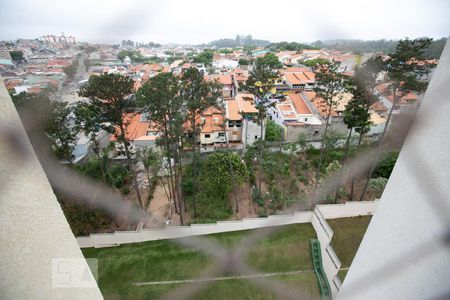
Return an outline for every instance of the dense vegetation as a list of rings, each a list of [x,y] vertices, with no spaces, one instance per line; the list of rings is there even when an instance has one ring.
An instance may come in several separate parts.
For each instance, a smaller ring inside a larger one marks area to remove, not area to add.
[[[79,63],[79,59],[76,59],[72,64],[63,68],[63,70],[67,77],[69,81],[71,81],[73,80],[75,75],[77,72],[78,65]]]
[[[25,61],[25,59],[23,55],[23,52],[19,50],[20,51],[9,51],[11,57],[14,62],[21,62]]]
[[[198,192],[196,196],[196,217],[191,221],[200,223],[225,219],[231,216],[233,212],[233,206],[236,210],[236,202],[232,203],[230,193],[235,192],[237,187],[248,180],[248,172],[246,166],[242,162],[239,156],[230,152],[219,151],[208,155],[205,159],[199,160],[197,166],[200,177],[198,181],[194,181],[193,166],[189,165],[185,170],[182,185],[184,194],[191,200],[194,192],[194,187]]]
[[[198,63],[202,63],[205,65],[211,65],[214,53],[214,51],[209,49],[204,49],[203,52],[199,53],[198,55],[194,57],[193,62]]]
[[[306,49],[318,49],[317,47],[310,45],[301,43],[293,42],[288,42],[282,41],[284,42],[272,43],[271,43],[265,47],[273,51],[287,51],[285,50],[292,51],[298,51]]]
[[[122,61],[128,56],[132,62],[137,62],[137,63],[146,61],[147,59],[144,58],[140,52],[133,50],[122,50],[118,53],[117,57]]]

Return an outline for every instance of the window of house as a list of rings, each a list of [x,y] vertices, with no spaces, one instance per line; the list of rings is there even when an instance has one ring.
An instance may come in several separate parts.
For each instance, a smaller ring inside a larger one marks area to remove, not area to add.
[[[223,132],[219,132],[218,135],[220,137],[225,137],[225,133]]]
[[[235,125],[234,121],[228,121],[228,127],[234,127]]]
[[[305,118],[305,122],[309,121],[308,120],[308,118]]]
[[[210,138],[210,134],[205,134],[205,138]]]
[[[319,131],[319,130],[316,129],[314,132],[314,135],[318,135]]]
[[[241,127],[242,125],[242,121],[236,121],[236,127]]]
[[[255,140],[259,139],[258,138],[257,134],[256,136],[255,134]]]

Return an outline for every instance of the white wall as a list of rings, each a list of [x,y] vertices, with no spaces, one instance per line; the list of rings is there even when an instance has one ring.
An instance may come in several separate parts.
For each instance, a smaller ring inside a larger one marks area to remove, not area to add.
[[[2,80],[0,78],[0,132],[0,229],[1,252],[0,259],[0,299],[103,299],[97,285],[92,288],[58,288],[53,286],[53,275],[52,260],[63,258],[76,259],[90,275],[90,270],[80,250],[45,174],[34,152],[17,113]],[[6,139],[6,133],[2,130],[14,130],[11,134],[20,142],[23,152],[13,148],[10,140]],[[20,158],[20,154],[28,156]]]
[[[251,120],[245,120],[245,119],[241,122],[243,122],[242,141],[245,145],[251,145],[260,138],[261,138],[261,127],[255,122]],[[265,133],[264,129],[263,128],[263,137]],[[259,138],[255,138],[256,135]]]

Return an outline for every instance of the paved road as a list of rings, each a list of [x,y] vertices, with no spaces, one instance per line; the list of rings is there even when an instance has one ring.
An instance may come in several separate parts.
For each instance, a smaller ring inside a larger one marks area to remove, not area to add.
[[[87,79],[88,75],[85,66],[84,61],[87,55],[83,53],[80,57],[78,66],[77,71],[72,82],[67,83],[59,90],[54,94],[54,100],[62,102],[75,103],[81,100],[82,98],[78,96],[77,91],[78,93],[78,82],[82,80]]]

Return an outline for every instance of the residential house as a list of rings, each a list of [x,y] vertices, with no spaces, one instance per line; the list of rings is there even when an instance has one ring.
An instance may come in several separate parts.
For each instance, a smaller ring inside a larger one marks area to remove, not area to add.
[[[284,93],[300,91],[307,90],[307,91],[312,90],[315,86],[316,82],[314,73],[310,69],[304,68],[289,68],[282,71],[281,77],[276,81],[275,86],[277,93]]]
[[[214,68],[221,69],[233,69],[238,67],[238,61],[225,56],[220,56],[218,57],[214,56],[213,58],[212,65]]]
[[[227,142],[226,137],[226,132],[224,126],[224,110],[214,107],[209,107],[200,116],[198,125],[200,129],[199,139],[202,150],[207,151],[214,150],[214,146],[220,146],[220,144],[224,144]]]
[[[225,101],[226,111],[226,131],[229,143],[240,143],[244,145],[244,147],[251,145],[256,141],[261,138],[261,127],[258,123],[257,119],[258,111],[255,105],[255,96],[251,94],[237,94],[234,99]],[[265,124],[263,124],[263,138],[265,133]]]
[[[231,99],[235,97],[236,93],[236,87],[235,83],[231,74],[213,74],[206,76],[207,81],[208,80],[217,80],[221,85],[222,83],[222,97],[225,99]]]
[[[130,123],[129,124],[126,129],[126,139],[131,143],[129,148],[131,153],[135,154],[138,149],[147,148],[156,148],[156,141],[160,133],[153,122],[148,119],[148,114],[144,113],[139,113],[137,114],[130,114],[127,116],[125,121]],[[120,143],[115,143],[115,148],[119,156],[125,155],[125,151],[124,146]],[[116,142],[116,138],[113,134],[110,138],[110,141]]]
[[[284,99],[274,101],[273,105],[269,107],[268,112],[269,118],[284,129],[284,140],[289,142],[297,140],[297,139],[300,134],[305,134],[313,139],[315,130],[319,131],[323,123],[320,117],[316,116],[313,112],[312,104],[308,104],[306,100],[298,93],[288,93]]]
[[[390,91],[390,83],[381,83],[376,86],[374,90],[374,95],[376,95],[381,103],[383,105],[389,110],[393,107],[394,99],[391,89]],[[393,113],[398,114],[402,109],[411,108],[415,108],[418,101],[418,96],[414,93],[410,92],[405,94],[398,92],[400,98],[397,102],[397,107],[395,107]]]

